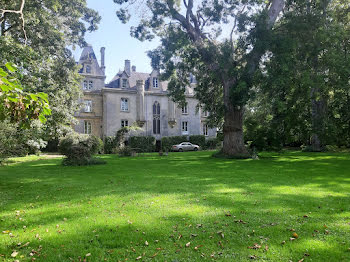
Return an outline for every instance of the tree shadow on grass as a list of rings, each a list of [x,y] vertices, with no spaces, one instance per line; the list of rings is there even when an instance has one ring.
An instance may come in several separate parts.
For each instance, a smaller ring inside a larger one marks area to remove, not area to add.
[[[139,238],[139,231],[135,232],[126,224],[128,219],[135,220],[132,225],[144,232],[151,233],[149,239],[156,240],[160,238],[167,243],[167,251],[161,256],[153,258],[163,262],[167,258],[180,258],[184,261],[191,261],[191,256],[200,259],[200,253],[191,248],[183,248],[187,241],[206,246],[218,259],[230,261],[247,259],[249,254],[256,254],[263,259],[272,259],[276,258],[263,250],[251,250],[246,247],[262,240],[260,236],[271,239],[267,242],[270,250],[279,253],[282,259],[300,259],[304,252],[310,252],[314,258],[331,257],[344,260],[350,234],[346,223],[350,221],[349,170],[349,157],[343,155],[323,156],[319,159],[315,156],[282,156],[270,159],[252,160],[232,160],[214,159],[202,152],[198,155],[190,154],[175,154],[165,158],[154,156],[139,158],[126,158],[120,159],[113,156],[103,156],[109,163],[105,166],[73,167],[60,167],[60,160],[55,159],[18,164],[0,169],[0,186],[2,227],[17,230],[26,223],[33,227],[56,226],[64,217],[77,226],[76,230],[53,234],[50,239],[45,237],[36,244],[50,247],[47,256],[51,253],[56,260],[59,253],[67,261],[71,255],[76,259],[92,248],[98,255],[90,258],[91,262],[106,258],[113,260],[119,256],[135,258],[137,254],[150,251],[142,244],[143,238]],[[115,214],[115,222],[102,222],[88,226],[84,225],[84,217],[99,218],[100,211]],[[96,246],[90,242],[92,227],[97,227],[107,241],[97,241]],[[32,209],[25,218],[25,223],[12,219],[18,209]],[[108,232],[118,225],[126,242],[111,237]],[[194,230],[196,224],[210,225],[206,232],[201,232],[204,237],[190,237],[191,231],[207,230],[201,227]],[[294,242],[289,240],[291,233],[287,228],[293,228],[302,234],[302,238]],[[182,237],[169,245],[169,236],[179,233],[179,228],[188,238]],[[151,224],[143,223],[141,218],[134,214],[145,212],[144,217],[153,221]],[[61,251],[60,245],[69,246],[71,242],[76,250]],[[116,249],[117,257],[109,253],[108,249]],[[218,231],[225,231],[225,237],[221,240]],[[153,207],[150,203],[158,200],[162,203]],[[138,244],[137,252],[131,251],[134,243]],[[327,235],[323,224],[331,229]],[[281,241],[286,241],[288,245],[281,245]],[[76,215],[71,212],[82,212]],[[42,261],[58,261],[52,259]],[[177,225],[176,233],[173,227]],[[313,251],[306,251],[307,247]]]

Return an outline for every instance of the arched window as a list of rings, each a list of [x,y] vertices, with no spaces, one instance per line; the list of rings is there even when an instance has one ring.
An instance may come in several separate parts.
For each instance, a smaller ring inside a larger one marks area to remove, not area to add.
[[[160,106],[159,102],[155,101],[153,105],[153,133],[156,134],[160,134]]]

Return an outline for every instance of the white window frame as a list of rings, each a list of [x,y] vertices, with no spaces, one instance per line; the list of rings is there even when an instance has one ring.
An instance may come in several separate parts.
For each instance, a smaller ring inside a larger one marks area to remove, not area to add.
[[[120,109],[122,112],[129,112],[129,99],[127,98],[121,98],[121,102]]]
[[[122,88],[127,88],[127,79],[123,78],[125,79],[122,79]],[[125,85],[124,86],[124,84],[125,84]]]
[[[209,116],[209,112],[208,111],[204,111],[203,113],[204,117],[208,117]]]
[[[88,121],[84,121],[84,134],[91,134],[92,132],[92,126],[91,122]]]
[[[158,83],[158,79],[159,78],[155,77],[153,79],[153,88],[158,88],[159,87]]]
[[[92,71],[91,65],[86,65],[86,72],[87,74],[91,74],[91,69]]]
[[[209,129],[207,124],[203,124],[203,134],[204,136],[208,136],[208,131]]]
[[[183,105],[181,109],[182,113],[183,114],[185,115],[188,114],[188,105],[187,103],[184,107]]]
[[[89,81],[85,80],[83,82],[83,90],[88,90],[88,82]]]
[[[88,82],[88,90],[92,90],[93,88],[93,82],[94,81],[90,80]]]
[[[128,127],[129,125],[129,124],[128,120],[124,119],[122,120],[121,121],[121,127],[123,128],[124,127]]]
[[[187,133],[188,131],[188,121],[182,121],[182,126],[181,124],[182,131],[183,133]]]
[[[92,112],[92,100],[84,100],[84,112],[88,113]]]

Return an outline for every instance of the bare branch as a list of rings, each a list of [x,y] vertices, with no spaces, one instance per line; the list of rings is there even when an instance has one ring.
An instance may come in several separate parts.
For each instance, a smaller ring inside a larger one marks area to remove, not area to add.
[[[12,10],[0,9],[1,18],[2,18],[4,17],[6,13],[12,13],[19,14],[22,22],[22,29],[24,34],[25,40],[25,45],[27,42],[27,36],[25,28],[25,23],[24,14],[23,12],[25,4],[25,0],[22,0],[21,5],[19,10]],[[5,23],[5,21],[6,20],[2,19],[0,21],[0,23]]]

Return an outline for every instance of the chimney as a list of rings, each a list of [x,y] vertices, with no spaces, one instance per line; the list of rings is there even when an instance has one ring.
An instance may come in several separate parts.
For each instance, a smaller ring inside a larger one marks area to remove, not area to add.
[[[136,66],[132,66],[132,72],[136,72]]]
[[[130,60],[125,60],[125,66],[124,70],[126,71],[129,76],[131,71],[131,64]]]
[[[105,47],[103,47],[100,49],[101,55],[101,69],[103,72],[104,74],[105,72]]]

